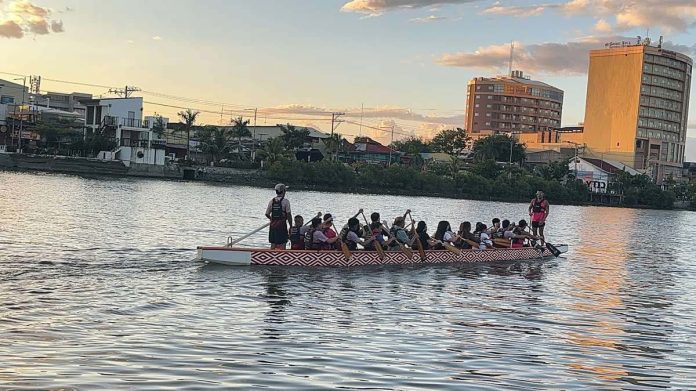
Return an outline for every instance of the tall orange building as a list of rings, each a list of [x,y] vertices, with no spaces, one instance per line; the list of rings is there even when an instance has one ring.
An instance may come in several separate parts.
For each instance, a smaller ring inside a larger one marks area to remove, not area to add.
[[[466,117],[466,129],[474,136],[478,133],[488,133],[511,132],[530,133],[547,132],[551,138],[551,131],[561,128],[561,122],[563,99],[563,91],[559,89],[542,82],[531,80],[523,75],[522,71],[515,71],[509,76],[500,76],[492,78],[478,77],[468,82]]]
[[[584,141],[590,154],[608,160],[619,161],[637,170],[641,170],[651,175],[656,182],[660,183],[669,176],[680,177],[684,159],[692,68],[692,59],[685,55],[647,44],[628,45],[624,43],[605,49],[591,51],[586,102]]]

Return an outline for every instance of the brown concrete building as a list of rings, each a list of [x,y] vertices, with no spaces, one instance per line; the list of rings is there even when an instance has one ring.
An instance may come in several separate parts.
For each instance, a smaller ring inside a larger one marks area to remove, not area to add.
[[[657,47],[649,46],[649,42],[633,45],[623,42],[614,47],[591,51],[588,81],[585,121],[585,143],[593,156],[622,162],[628,166],[648,174],[659,184],[668,176],[681,177],[684,158],[692,68],[692,60],[685,55]]]
[[[502,76],[491,78],[478,77],[471,80],[468,84],[466,118],[466,129],[472,134],[490,132],[494,133],[509,132],[536,133],[560,128],[563,102],[563,91],[545,83],[526,78],[521,71],[515,71],[509,76]]]

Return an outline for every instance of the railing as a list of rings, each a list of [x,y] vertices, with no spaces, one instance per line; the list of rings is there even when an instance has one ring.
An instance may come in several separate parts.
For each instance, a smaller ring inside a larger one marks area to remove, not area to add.
[[[102,123],[103,126],[122,126],[136,128],[148,129],[148,121],[143,121],[139,119],[135,118],[121,118],[113,116],[104,116]]]
[[[119,146],[124,147],[146,148],[157,149],[165,149],[166,145],[166,140],[152,140],[148,142],[148,140],[135,140],[128,138],[122,138]]]

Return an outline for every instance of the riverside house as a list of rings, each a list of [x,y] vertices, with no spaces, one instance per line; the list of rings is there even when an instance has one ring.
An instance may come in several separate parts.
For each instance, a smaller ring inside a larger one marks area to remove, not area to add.
[[[103,160],[120,160],[128,167],[132,163],[159,165],[165,165],[165,141],[160,139],[152,132],[153,120],[143,121],[143,101],[142,97],[91,99],[80,101],[86,108],[85,128],[87,133],[102,132],[116,141],[116,147],[110,151],[100,151],[97,157]]]

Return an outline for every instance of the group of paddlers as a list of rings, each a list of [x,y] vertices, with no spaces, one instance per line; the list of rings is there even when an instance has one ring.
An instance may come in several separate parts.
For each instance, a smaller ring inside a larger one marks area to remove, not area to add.
[[[526,219],[515,222],[494,218],[490,226],[480,222],[473,225],[467,221],[461,223],[457,232],[453,231],[448,221],[440,221],[433,235],[429,235],[427,224],[423,221],[415,222],[409,209],[401,216],[396,217],[390,227],[386,221],[382,221],[379,212],[371,213],[369,221],[361,208],[341,230],[337,230],[331,213],[319,214],[306,223],[301,215],[292,216],[289,200],[285,197],[287,187],[281,183],[275,186],[276,196],[268,204],[266,215],[270,221],[269,239],[272,249],[285,249],[289,240],[292,250],[334,250],[355,251],[361,249],[375,251],[389,250],[394,251],[409,249],[423,250],[509,248],[517,248],[527,246],[536,246],[544,243],[544,225],[549,213],[549,205],[544,196],[543,192],[539,191],[528,207],[531,220],[531,231]],[[364,225],[358,220],[359,215],[363,217]],[[411,222],[406,224],[407,218]]]

